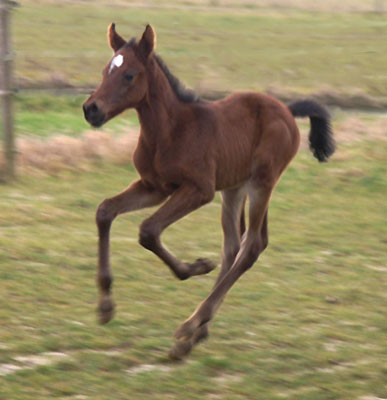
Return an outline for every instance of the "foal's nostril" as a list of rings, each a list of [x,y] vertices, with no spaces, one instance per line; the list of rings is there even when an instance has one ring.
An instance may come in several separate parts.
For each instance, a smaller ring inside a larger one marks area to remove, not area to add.
[[[99,113],[98,112],[99,110],[97,105],[96,103],[92,103],[89,108],[90,112],[93,114]]]
[[[97,114],[98,114],[99,110],[97,104],[93,102],[92,104],[88,105],[83,104],[83,109],[85,116],[93,116]]]
[[[83,109],[85,118],[91,125],[97,127],[101,126],[104,122],[105,118],[105,114],[101,111],[96,103],[97,102],[91,102],[93,103],[83,105]]]

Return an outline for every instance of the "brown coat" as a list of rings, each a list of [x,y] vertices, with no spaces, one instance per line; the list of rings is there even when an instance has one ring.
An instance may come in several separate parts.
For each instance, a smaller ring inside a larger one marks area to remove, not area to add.
[[[224,233],[223,257],[220,274],[210,295],[199,306],[190,318],[180,326],[175,335],[178,340],[170,353],[171,358],[180,358],[188,354],[193,346],[208,335],[208,324],[230,288],[243,273],[252,266],[268,243],[267,215],[271,194],[280,176],[297,152],[301,140],[294,116],[309,116],[311,121],[310,144],[315,156],[322,162],[330,156],[334,149],[328,111],[313,101],[299,101],[287,106],[269,96],[256,93],[237,93],[215,102],[202,101],[183,87],[154,52],[155,34],[151,26],[147,26],[140,41],[132,40],[128,43],[117,34],[113,23],[108,30],[109,43],[116,53],[105,69],[102,83],[84,104],[85,118],[94,126],[100,126],[127,108],[136,108],[141,126],[141,131],[134,157],[134,164],[141,178],[117,196],[104,200],[97,210],[97,223],[99,231],[99,256],[98,281],[100,292],[99,310],[101,322],[106,323],[112,318],[114,307],[111,297],[112,278],[109,260],[109,234],[112,221],[120,214],[146,207],[162,204],[158,210],[140,225],[140,243],[163,260],[180,280],[210,272],[215,266],[211,261],[199,258],[193,263],[182,262],[163,246],[160,235],[169,225],[212,200],[216,191],[222,191],[222,226]],[[249,200],[248,230],[245,227],[245,202]]]

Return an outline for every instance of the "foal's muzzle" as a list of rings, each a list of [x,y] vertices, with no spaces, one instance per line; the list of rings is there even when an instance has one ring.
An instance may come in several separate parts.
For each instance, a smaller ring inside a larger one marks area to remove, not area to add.
[[[102,126],[105,121],[105,114],[100,110],[95,102],[93,102],[89,104],[85,103],[83,106],[84,115],[86,120],[94,127],[98,127]]]

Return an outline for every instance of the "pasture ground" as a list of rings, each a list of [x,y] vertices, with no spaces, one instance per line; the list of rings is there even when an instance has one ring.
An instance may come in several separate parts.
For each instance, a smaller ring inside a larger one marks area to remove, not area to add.
[[[147,22],[151,22],[157,31],[158,39],[157,49],[173,72],[183,81],[200,93],[217,90],[223,91],[246,90],[270,90],[280,93],[294,92],[299,97],[318,92],[337,94],[344,97],[366,96],[387,103],[387,77],[384,67],[387,63],[385,48],[387,25],[385,14],[348,11],[372,9],[372,2],[363,0],[344,1],[340,3],[318,0],[311,3],[303,0],[245,1],[242,7],[231,1],[178,1],[170,0],[161,2],[144,1],[145,8],[131,1],[93,1],[93,7],[86,1],[74,1],[63,3],[46,0],[27,0],[13,13],[13,39],[15,51],[15,79],[17,88],[70,86],[95,88],[99,81],[102,69],[112,55],[106,41],[106,27],[114,20],[119,31],[124,37],[139,36]],[[88,129],[80,108],[85,96],[54,96],[35,92],[28,94],[22,90],[16,97],[16,132],[18,136],[48,137],[58,133],[77,137]],[[123,131],[118,127],[123,124],[137,126],[135,112],[110,122],[108,132]],[[323,11],[315,12],[310,7]]]
[[[116,22],[118,31],[126,38],[140,37],[146,23],[152,23],[157,33],[157,50],[178,77],[200,91],[213,90],[231,91],[245,89],[262,90],[272,87],[306,94],[322,89],[334,90],[343,93],[360,93],[387,98],[387,78],[384,67],[387,63],[387,55],[385,49],[387,26],[385,15],[375,13],[317,12],[275,7],[280,2],[267,0],[264,7],[221,8],[215,7],[180,7],[173,0],[170,7],[158,8],[156,2],[147,1],[148,8],[129,6],[130,2],[118,2],[94,1],[92,6],[84,1],[60,2],[26,0],[14,13],[14,44],[17,51],[15,62],[17,85],[22,86],[59,86],[68,84],[93,88],[100,79],[102,69],[111,57],[111,50],[106,43],[106,28],[112,21]],[[318,0],[312,3],[326,5],[326,1]],[[332,11],[337,11],[337,7],[332,6]]]
[[[103,197],[115,194],[136,177],[132,168],[106,164],[91,166],[89,172],[80,173],[64,171],[56,176],[24,176],[12,185],[0,187],[0,205],[2,212],[0,262],[1,297],[0,322],[0,400],[48,399],[183,399],[257,399],[342,400],[386,398],[386,268],[386,247],[387,243],[385,189],[386,185],[385,142],[362,141],[355,144],[342,146],[329,164],[318,164],[309,153],[302,150],[282,179],[273,197],[270,213],[270,245],[259,261],[233,288],[214,321],[209,341],[196,349],[186,362],[174,364],[166,359],[174,330],[209,292],[216,273],[182,282],[176,281],[160,261],[137,244],[138,224],[151,210],[143,211],[120,217],[114,224],[112,234],[112,264],[115,277],[114,291],[118,315],[108,326],[97,326],[94,313],[96,297],[95,279],[96,230],[94,224],[95,207]],[[186,261],[203,255],[219,262],[221,245],[220,204],[218,197],[214,202],[173,226],[164,235],[167,245]]]
[[[24,170],[15,183],[0,186],[0,400],[126,400],[169,399],[254,400],[374,400],[387,398],[386,338],[387,208],[385,198],[387,184],[385,114],[344,113],[334,109],[334,127],[338,133],[339,149],[328,164],[320,164],[303,148],[281,180],[273,196],[269,217],[270,245],[258,262],[232,289],[214,321],[209,341],[198,347],[186,362],[172,364],[166,357],[174,330],[209,292],[217,271],[179,283],[159,260],[137,244],[138,225],[152,210],[141,211],[120,217],[112,228],[112,259],[117,316],[108,326],[98,326],[95,319],[96,295],[95,280],[96,246],[95,210],[100,200],[121,190],[137,177],[133,167],[97,158],[81,167]],[[97,1],[71,1],[25,0],[14,14],[14,32],[16,78],[19,87],[67,85],[93,87],[100,79],[100,71],[112,54],[105,41],[106,26],[114,20],[123,36],[139,35],[145,23],[152,22],[158,34],[158,50],[177,76],[198,90],[260,90],[272,87],[307,94],[323,89],[386,98],[386,15],[371,13],[346,13],[372,8],[372,0],[322,1],[290,0],[292,5],[309,11],[277,7],[284,0],[245,0],[243,8],[234,0],[176,2],[172,0],[156,2],[165,8],[149,9],[121,0]],[[79,141],[87,128],[79,109],[84,97],[62,97],[20,92],[16,99],[16,132],[21,139],[42,139],[42,147],[58,133]],[[206,256],[219,263],[221,250],[220,197],[165,232],[165,243],[186,261]],[[111,122],[104,131],[117,138],[123,131],[138,129],[134,112]],[[307,123],[299,121],[304,131]]]

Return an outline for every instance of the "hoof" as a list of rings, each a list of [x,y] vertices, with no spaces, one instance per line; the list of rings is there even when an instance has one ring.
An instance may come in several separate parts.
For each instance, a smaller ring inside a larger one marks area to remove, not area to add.
[[[170,359],[175,361],[179,361],[183,359],[190,353],[192,349],[192,345],[190,341],[177,341],[173,347],[169,351],[168,355]]]
[[[183,359],[190,354],[194,346],[198,344],[208,338],[209,334],[207,325],[203,325],[195,330],[192,336],[192,340],[178,340],[175,344],[170,350],[168,354],[171,360],[178,361]]]
[[[187,321],[180,325],[176,331],[174,335],[175,338],[180,341],[190,341],[193,336],[195,332],[195,331],[198,327],[193,324],[195,323],[191,320],[187,320]]]
[[[100,301],[98,309],[99,323],[102,325],[106,324],[113,318],[114,314],[114,304],[110,298],[105,298]]]
[[[209,333],[207,324],[203,324],[205,325],[200,326],[195,332],[193,336],[193,340],[194,344],[198,344],[203,341],[207,339],[209,337]]]
[[[193,263],[189,265],[190,276],[191,275],[201,275],[206,274],[210,272],[216,268],[216,264],[211,261],[211,260],[203,258],[199,258]]]

